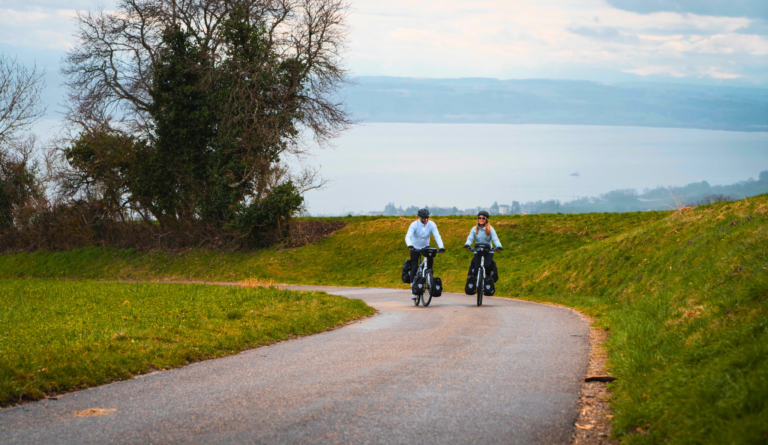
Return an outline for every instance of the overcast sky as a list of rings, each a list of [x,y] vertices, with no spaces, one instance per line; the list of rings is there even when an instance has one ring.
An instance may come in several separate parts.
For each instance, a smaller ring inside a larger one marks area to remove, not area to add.
[[[357,0],[352,2],[348,65],[354,74],[428,77],[577,78],[609,81],[653,76],[659,79],[685,79],[732,80],[768,84],[768,0],[460,0]],[[75,44],[72,34],[72,17],[77,9],[114,8],[115,0],[0,0],[0,49],[7,54],[18,55],[25,60],[36,59],[48,67],[59,60],[60,54]]]
[[[650,81],[759,86],[768,87],[768,0],[353,0],[349,18],[350,34],[346,64],[353,76],[383,75],[409,77],[487,77],[503,79],[540,78],[593,80],[601,82]],[[117,0],[0,0],[0,51],[27,64],[35,63],[46,70],[48,115],[34,130],[43,137],[57,121],[56,111],[64,96],[59,68],[60,59],[76,42],[73,37],[73,17],[77,10],[114,9]]]
[[[353,0],[349,18],[350,34],[346,65],[354,76],[376,75],[449,78],[462,77],[583,79],[606,82],[646,80],[654,81],[768,86],[768,0]],[[41,137],[48,136],[58,119],[54,112],[63,98],[62,79],[58,72],[60,59],[74,44],[72,18],[77,10],[115,8],[116,0],[0,0],[0,51],[25,63],[36,63],[47,70],[46,101],[49,105],[49,116],[34,129]],[[331,204],[313,204],[313,211],[340,211],[346,200],[336,195]],[[371,201],[369,211],[393,199],[384,186],[380,197]],[[344,152],[345,143],[356,140],[353,133],[339,141],[341,149],[327,153],[334,156]],[[532,191],[530,197],[509,193],[497,199],[540,199]],[[340,181],[350,175],[327,169],[330,178]],[[689,178],[669,175],[670,184],[684,184]],[[327,166],[336,163],[335,159],[321,157],[316,161]],[[733,178],[758,173],[741,169]],[[455,191],[468,189],[468,184],[454,184]],[[458,197],[451,205],[465,205]],[[359,167],[365,167],[367,161],[361,159]],[[441,194],[453,190],[446,185]],[[658,185],[647,177],[649,186]]]

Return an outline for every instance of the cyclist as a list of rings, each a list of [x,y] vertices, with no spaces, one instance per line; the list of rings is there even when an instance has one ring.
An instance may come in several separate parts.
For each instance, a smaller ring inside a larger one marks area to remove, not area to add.
[[[443,243],[436,225],[434,222],[429,220],[430,214],[427,209],[420,209],[418,212],[419,219],[415,221],[411,224],[405,237],[405,241],[407,246],[410,251],[411,266],[410,275],[411,283],[413,283],[416,275],[419,264],[420,250],[425,247],[429,247],[430,243],[430,235],[434,236],[436,242],[441,253],[445,252]],[[433,265],[433,258],[428,258],[427,267],[431,269]],[[420,298],[412,293],[412,299]]]
[[[471,229],[464,247],[466,249],[470,249],[473,242],[487,244],[491,245],[492,249],[495,245],[497,251],[504,250],[495,231],[489,222],[489,214],[485,211],[479,211],[478,216],[477,225]],[[468,280],[474,276],[474,272],[478,270],[480,266],[480,256],[475,254],[471,262],[468,276]],[[486,266],[493,264],[493,251],[486,256]]]

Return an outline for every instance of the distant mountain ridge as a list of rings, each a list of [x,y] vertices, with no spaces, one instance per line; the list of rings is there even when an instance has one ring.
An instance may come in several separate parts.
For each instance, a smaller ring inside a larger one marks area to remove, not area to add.
[[[729,87],[647,83],[638,82],[610,85],[587,81],[534,79],[526,80],[504,80],[480,78],[438,79],[379,77],[360,77],[341,93],[354,118],[367,122],[553,124],[669,127],[740,131],[768,131],[768,88]]]

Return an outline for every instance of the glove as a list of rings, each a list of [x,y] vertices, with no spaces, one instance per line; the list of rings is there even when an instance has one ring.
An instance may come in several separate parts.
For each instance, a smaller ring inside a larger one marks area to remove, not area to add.
[[[469,250],[471,248],[470,245],[465,245],[464,248]]]
[[[414,250],[414,247],[412,246],[408,246],[409,251],[410,250]]]
[[[500,246],[496,248],[496,251],[501,251],[504,249]]]
[[[438,253],[445,253],[445,249],[444,248],[440,248],[438,251]]]

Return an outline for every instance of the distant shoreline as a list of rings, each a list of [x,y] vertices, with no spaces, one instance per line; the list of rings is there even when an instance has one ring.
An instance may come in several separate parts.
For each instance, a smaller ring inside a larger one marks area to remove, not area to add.
[[[647,128],[678,130],[687,130],[744,133],[768,133],[768,125],[763,129],[743,129],[692,127],[678,126],[639,125],[611,124],[560,123],[520,123],[498,122],[437,122],[389,121],[366,121],[356,117],[358,120],[357,126],[372,124],[391,124],[414,125],[480,125],[497,126],[501,125],[518,126],[545,126],[568,127],[582,127],[587,126],[615,128],[628,128],[649,129]]]

